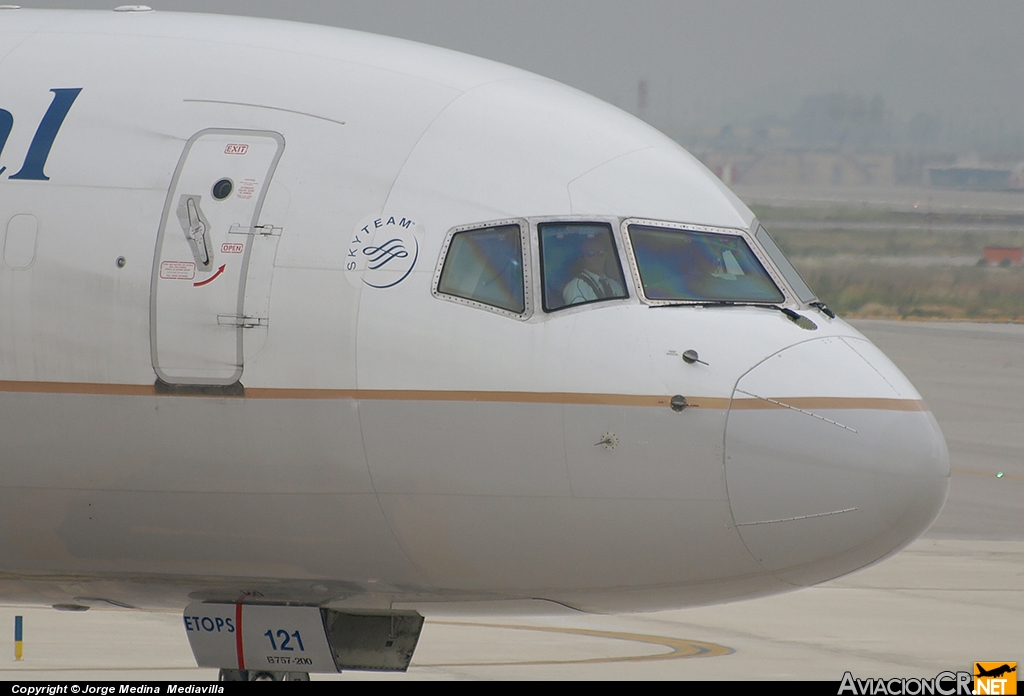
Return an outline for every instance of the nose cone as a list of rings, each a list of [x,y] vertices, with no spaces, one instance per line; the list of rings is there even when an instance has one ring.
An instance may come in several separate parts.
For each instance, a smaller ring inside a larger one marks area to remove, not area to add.
[[[785,581],[800,585],[814,584],[863,567],[910,543],[928,528],[942,508],[948,489],[950,470],[947,448],[936,422],[914,388],[891,362],[867,340],[843,337],[813,340],[787,348],[757,365],[738,381],[726,427],[726,473],[729,499],[736,525],[748,550],[765,569]]]

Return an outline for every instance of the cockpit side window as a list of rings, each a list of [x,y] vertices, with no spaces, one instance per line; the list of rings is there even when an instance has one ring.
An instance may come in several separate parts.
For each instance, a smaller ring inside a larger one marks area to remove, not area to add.
[[[523,250],[521,227],[516,224],[502,225],[458,232],[451,237],[436,289],[438,293],[460,298],[517,314],[524,314],[526,307],[523,266]]]
[[[648,300],[691,302],[755,302],[776,303],[784,301],[784,297],[742,236],[726,234],[631,224],[628,230],[644,294]]]
[[[817,300],[816,296],[789,261],[762,225],[759,225],[755,237],[756,241],[764,248],[771,260],[779,270],[801,302],[808,303]]]
[[[616,249],[611,226],[605,223],[575,222],[538,223],[544,310],[549,312],[576,305],[625,298],[629,296]]]

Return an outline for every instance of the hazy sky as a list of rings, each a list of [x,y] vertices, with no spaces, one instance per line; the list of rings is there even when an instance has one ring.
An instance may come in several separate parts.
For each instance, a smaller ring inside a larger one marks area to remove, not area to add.
[[[963,128],[1024,134],[1024,3],[1019,0],[774,0],[289,0],[153,0],[155,9],[198,11],[267,16],[348,27],[440,45],[505,62],[564,81],[636,113],[638,80],[649,81],[649,120],[668,131],[718,125],[763,114],[791,115],[806,95],[839,92],[870,98],[880,94],[896,118],[905,120],[919,112],[942,116],[947,123]],[[25,6],[109,9],[119,3],[115,0],[21,0]]]

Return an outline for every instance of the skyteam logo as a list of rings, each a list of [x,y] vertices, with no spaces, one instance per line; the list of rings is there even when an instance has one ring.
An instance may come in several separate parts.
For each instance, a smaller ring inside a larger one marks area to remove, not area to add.
[[[415,267],[419,257],[422,235],[416,222],[407,216],[385,214],[362,220],[354,231],[346,255],[346,276],[353,285],[363,285],[379,289],[392,288],[407,279]]]

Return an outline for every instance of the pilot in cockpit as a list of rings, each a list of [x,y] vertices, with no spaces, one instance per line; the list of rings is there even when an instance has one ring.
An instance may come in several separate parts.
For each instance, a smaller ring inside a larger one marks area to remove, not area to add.
[[[562,295],[566,305],[576,304],[609,298],[626,297],[624,289],[621,282],[608,274],[608,260],[614,261],[615,256],[610,244],[610,240],[600,235],[588,236],[580,247],[580,255],[574,265],[576,272],[573,277],[563,288]]]

